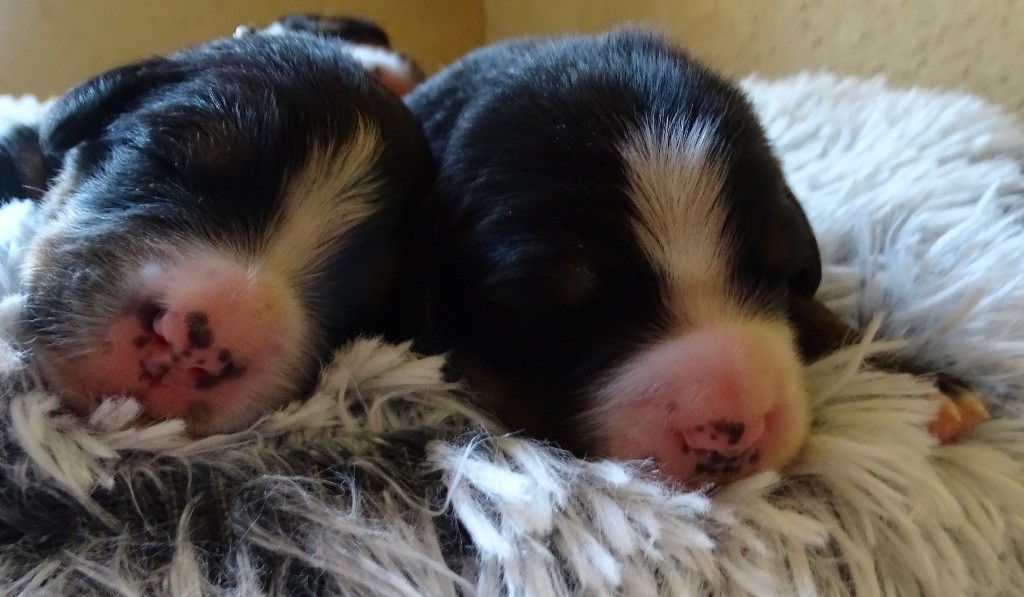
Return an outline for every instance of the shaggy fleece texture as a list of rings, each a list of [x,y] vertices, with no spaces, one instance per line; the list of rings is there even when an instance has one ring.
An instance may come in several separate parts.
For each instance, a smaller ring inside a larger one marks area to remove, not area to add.
[[[540,443],[497,433],[464,403],[462,390],[440,380],[438,358],[418,358],[405,348],[362,339],[339,351],[312,397],[266,417],[244,432],[189,442],[175,421],[148,428],[132,427],[136,404],[112,399],[86,423],[61,412],[58,400],[41,388],[30,361],[12,339],[20,307],[15,269],[35,214],[30,203],[13,203],[0,210],[0,375],[0,592],[15,594],[133,594],[580,595],[1013,595],[1024,585],[1024,237],[1024,131],[1003,112],[975,98],[927,91],[893,91],[883,83],[810,75],[777,82],[745,80],[821,241],[827,271],[820,295],[839,313],[876,331],[879,341],[844,351],[807,367],[814,412],[813,433],[797,463],[782,475],[764,474],[716,491],[680,492],[663,486],[640,464],[579,461]],[[934,408],[931,385],[911,377],[866,371],[858,365],[866,351],[899,350],[966,378],[991,395],[997,416],[957,444],[938,447],[924,430]],[[0,125],[36,114],[33,100],[0,99]]]

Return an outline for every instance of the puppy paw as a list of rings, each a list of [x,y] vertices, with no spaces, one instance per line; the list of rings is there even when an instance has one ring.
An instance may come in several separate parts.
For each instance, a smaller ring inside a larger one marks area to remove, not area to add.
[[[944,444],[952,443],[970,432],[982,422],[990,418],[988,410],[980,393],[957,381],[941,378],[937,382],[936,398],[939,404],[936,415],[929,423],[928,429],[932,436]]]

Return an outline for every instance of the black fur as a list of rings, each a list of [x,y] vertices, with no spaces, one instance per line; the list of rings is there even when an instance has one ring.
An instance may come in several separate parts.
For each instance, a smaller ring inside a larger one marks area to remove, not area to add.
[[[349,239],[324,260],[312,264],[297,285],[321,355],[360,332],[372,333],[397,252],[399,225],[413,196],[426,192],[432,165],[420,128],[407,109],[348,56],[344,47],[305,32],[275,36],[255,34],[216,42],[164,58],[156,58],[110,71],[70,91],[57,102],[42,127],[41,144],[47,158],[61,164],[63,187],[47,198],[47,210],[72,217],[76,225],[38,251],[44,260],[29,281],[27,308],[28,332],[42,346],[59,347],[70,338],[82,337],[90,325],[119,308],[134,289],[126,286],[127,267],[141,250],[154,260],[188,246],[231,247],[231,251],[258,254],[281,211],[288,184],[315,154],[343,147],[355,134],[358,121],[367,121],[378,131],[383,149],[375,167],[374,213],[349,232]]]
[[[37,199],[42,196],[52,165],[45,160],[40,145],[39,133],[35,125],[19,124],[9,127],[0,137],[0,204],[13,199]]]
[[[440,170],[436,193],[423,209],[419,255],[430,255],[427,262],[413,260],[409,278],[418,276],[419,304],[410,308],[411,317],[424,332],[423,348],[453,352],[453,369],[515,403],[492,405],[506,422],[585,454],[591,447],[575,431],[573,420],[591,398],[593,387],[615,365],[667,332],[665,279],[644,252],[630,226],[637,206],[627,191],[626,168],[619,147],[648,121],[676,120],[687,130],[706,120],[719,123],[712,151],[725,170],[728,221],[721,233],[735,239],[735,277],[747,300],[767,311],[783,313],[790,292],[813,296],[822,275],[817,246],[804,214],[787,187],[779,165],[750,106],[741,92],[656,36],[631,30],[601,36],[504,43],[474,52],[433,77],[407,97],[407,103],[422,122]]]

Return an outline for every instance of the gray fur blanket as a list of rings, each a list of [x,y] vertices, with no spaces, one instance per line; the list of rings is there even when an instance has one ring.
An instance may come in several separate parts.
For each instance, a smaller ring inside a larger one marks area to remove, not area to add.
[[[438,361],[367,338],[340,349],[311,397],[265,417],[244,432],[190,441],[176,422],[135,428],[136,404],[112,398],[86,422],[71,416],[39,384],[30,355],[20,352],[12,336],[21,309],[16,267],[36,214],[28,201],[0,209],[0,591],[6,594],[69,594],[638,595],[1013,595],[1024,585],[1024,131],[1007,115],[975,98],[919,90],[893,91],[880,81],[856,81],[815,74],[777,82],[745,81],[821,241],[827,274],[820,296],[845,317],[875,331],[876,340],[807,366],[814,416],[812,435],[795,466],[781,474],[764,474],[719,490],[681,493],[662,486],[641,463],[582,462],[541,443],[501,433],[466,405],[462,388],[442,382]],[[991,396],[995,418],[955,445],[937,446],[925,429],[935,405],[928,382],[859,367],[865,353],[900,350],[970,380]],[[36,117],[40,108],[32,98],[0,98],[0,127]]]

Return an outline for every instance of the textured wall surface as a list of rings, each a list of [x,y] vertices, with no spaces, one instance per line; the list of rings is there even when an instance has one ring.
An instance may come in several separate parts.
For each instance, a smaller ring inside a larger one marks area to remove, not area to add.
[[[0,0],[0,93],[30,93],[47,95],[60,92],[103,70],[138,58],[171,51],[233,32],[236,26],[243,23],[264,23],[291,12],[357,13],[373,18],[385,27],[396,46],[416,57],[429,73],[482,42],[483,36],[483,6],[480,0],[431,0],[427,2],[400,0],[289,1],[285,0],[9,0]]]
[[[515,35],[572,31],[595,32],[622,21],[653,24],[666,30],[698,56],[732,77],[756,72],[775,77],[809,69],[826,69],[847,74],[868,75],[883,74],[898,85],[916,84],[964,90],[990,98],[1024,116],[1024,68],[1020,67],[1024,46],[1024,0],[538,0],[486,0],[487,38],[493,40]]]
[[[885,74],[898,85],[917,84],[966,90],[996,100],[1024,116],[1024,69],[1019,66],[1024,45],[1024,0],[373,0],[167,0],[163,2],[116,0],[0,0],[0,93],[56,93],[104,69],[140,57],[166,52],[231,32],[239,22],[265,22],[287,12],[308,11],[367,14],[384,24],[399,47],[419,58],[428,73],[484,41],[525,34],[601,30],[620,22],[649,23],[667,30],[694,53],[727,74],[738,77],[754,72],[775,77],[811,68],[861,75]]]

